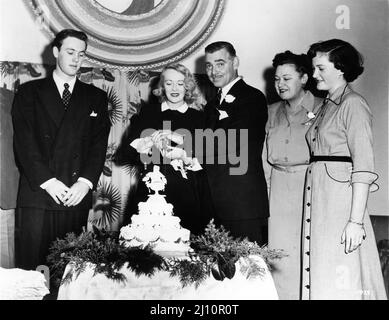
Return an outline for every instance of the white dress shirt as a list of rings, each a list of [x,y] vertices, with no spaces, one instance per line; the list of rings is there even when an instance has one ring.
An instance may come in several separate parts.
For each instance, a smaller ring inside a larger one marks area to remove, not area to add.
[[[73,77],[70,81],[66,81],[61,78],[60,77],[56,72],[55,70],[53,73],[53,78],[61,98],[64,90],[64,84],[67,83],[69,84],[69,90],[71,94],[73,91],[76,80],[76,77]]]
[[[226,95],[227,95],[229,91],[233,86],[235,83],[242,79],[241,75],[240,77],[239,75],[238,77],[225,86],[220,90],[222,90],[220,104],[224,99]]]

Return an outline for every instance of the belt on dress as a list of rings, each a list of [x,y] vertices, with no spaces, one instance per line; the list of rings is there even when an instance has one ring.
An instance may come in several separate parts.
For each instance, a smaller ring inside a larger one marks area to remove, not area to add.
[[[295,173],[306,170],[308,166],[308,164],[298,165],[284,166],[276,165],[272,164],[272,168],[273,168],[278,171],[289,173]]]
[[[310,163],[322,161],[341,162],[348,162],[352,163],[353,162],[351,157],[347,156],[322,156],[312,155],[310,158]]]

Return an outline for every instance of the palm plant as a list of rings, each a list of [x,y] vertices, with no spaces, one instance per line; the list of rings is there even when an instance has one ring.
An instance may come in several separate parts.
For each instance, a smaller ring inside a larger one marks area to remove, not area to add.
[[[118,120],[119,122],[121,118],[122,106],[122,102],[119,98],[118,94],[112,86],[107,92],[108,100],[108,111],[111,124],[112,125],[114,125]]]
[[[108,182],[99,182],[97,189],[97,200],[93,210],[96,213],[98,213],[98,216],[89,220],[94,226],[106,228],[110,226],[114,222],[118,220],[121,214],[121,195],[119,190],[115,186]]]

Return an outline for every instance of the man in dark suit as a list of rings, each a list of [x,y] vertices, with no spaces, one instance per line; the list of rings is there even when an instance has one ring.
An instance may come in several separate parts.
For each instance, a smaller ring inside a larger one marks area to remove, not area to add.
[[[207,150],[206,169],[216,213],[216,220],[230,231],[232,236],[241,237],[247,237],[261,245],[267,243],[267,219],[269,215],[267,189],[262,164],[261,154],[265,135],[265,126],[267,119],[267,105],[265,97],[262,92],[246,84],[238,74],[239,61],[233,46],[227,42],[215,42],[205,47],[205,60],[206,72],[210,80],[218,90],[217,98],[206,105],[205,110],[207,121],[207,127],[212,129],[215,137],[224,133],[224,138],[216,139],[212,153]]]
[[[16,266],[27,269],[34,269],[41,264],[46,264],[46,258],[51,242],[69,232],[79,233],[87,223],[88,212],[92,205],[92,191],[96,186],[104,164],[110,126],[107,109],[107,96],[105,92],[93,86],[81,82],[75,77],[84,59],[87,46],[87,35],[69,28],[58,33],[52,44],[53,55],[56,59],[56,68],[48,78],[32,81],[21,85],[15,97],[12,112],[14,131],[14,149],[21,176],[20,179],[17,203],[19,219],[19,236],[16,243]]]

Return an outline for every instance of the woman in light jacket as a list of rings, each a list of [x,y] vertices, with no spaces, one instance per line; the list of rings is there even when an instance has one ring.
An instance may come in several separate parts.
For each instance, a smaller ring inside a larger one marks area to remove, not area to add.
[[[283,258],[274,264],[273,275],[280,299],[299,299],[300,293],[300,271],[301,223],[302,219],[305,173],[309,163],[309,150],[305,139],[305,135],[313,121],[321,104],[322,100],[314,96],[306,87],[311,73],[310,61],[306,55],[297,55],[289,51],[275,55],[273,62],[275,70],[275,89],[282,100],[269,106],[269,115],[266,129],[267,135],[263,155],[263,162],[268,185],[270,210],[269,229],[269,247],[275,249],[283,249],[288,256]]]

